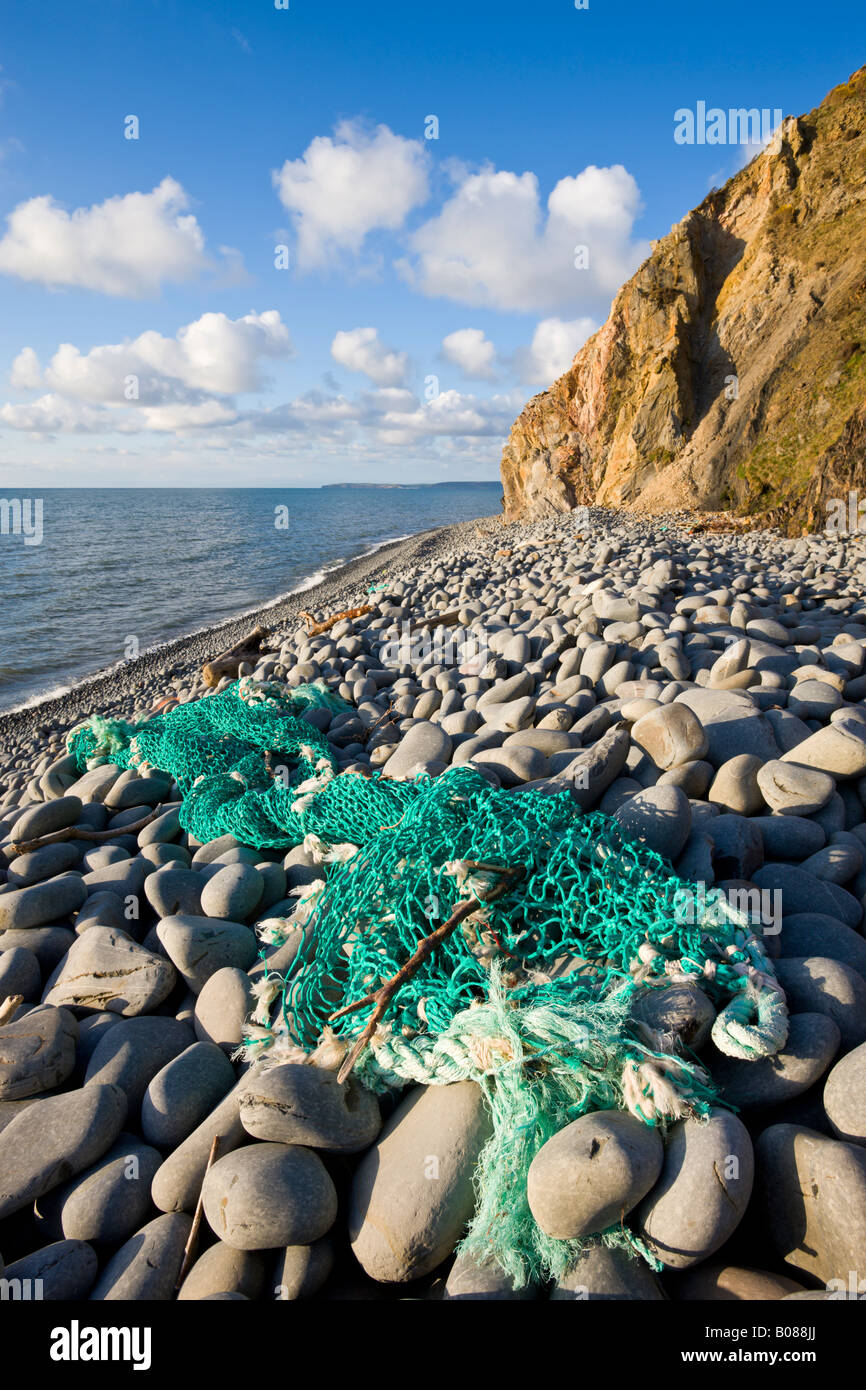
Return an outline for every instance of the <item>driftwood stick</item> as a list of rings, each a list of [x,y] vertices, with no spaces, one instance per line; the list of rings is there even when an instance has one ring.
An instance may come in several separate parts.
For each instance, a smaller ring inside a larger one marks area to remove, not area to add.
[[[99,831],[94,831],[81,827],[71,826],[45,835],[29,841],[11,843],[8,850],[15,855],[26,853],[50,844],[75,839],[98,843],[106,842],[120,835],[137,833],[164,813],[165,805],[159,805],[144,818],[131,824]]]
[[[399,970],[378,989],[361,1000],[340,1009],[330,1015],[329,1022],[354,1012],[371,1002],[374,1006],[368,1022],[345,1058],[338,1074],[338,1082],[343,1083],[351,1073],[360,1055],[372,1037],[399,989],[411,980],[426,960],[453,932],[458,925],[505,891],[508,884],[504,882],[497,885],[481,899],[469,898],[457,906],[445,922],[419,941],[414,952]],[[495,871],[509,878],[522,873],[521,867],[495,866]]]
[[[224,676],[237,677],[239,665],[246,660],[252,664],[260,657],[262,644],[267,635],[267,629],[259,625],[233,647],[225,651],[203,666],[202,675],[206,685],[211,688],[215,688]]]
[[[421,630],[434,628],[438,626],[454,626],[459,620],[459,608],[450,611],[439,613],[432,617],[414,622],[410,620],[408,627],[410,633]]]
[[[183,1259],[175,1288],[175,1294],[179,1291],[192,1263],[198,1238],[203,1212],[203,1192],[204,1182],[211,1167],[216,1160],[220,1145],[220,1135],[216,1134],[213,1138],[202,1182],[202,1186],[196,1206],[193,1221],[184,1251]]]
[[[19,1006],[23,1001],[23,995],[19,994],[13,994],[6,997],[0,1004],[0,1026],[9,1021]]]
[[[341,611],[320,622],[316,622],[312,614],[307,611],[300,612],[299,616],[308,622],[307,636],[312,637],[325,632],[343,620],[350,620],[367,614],[373,611],[371,604],[357,607]]]

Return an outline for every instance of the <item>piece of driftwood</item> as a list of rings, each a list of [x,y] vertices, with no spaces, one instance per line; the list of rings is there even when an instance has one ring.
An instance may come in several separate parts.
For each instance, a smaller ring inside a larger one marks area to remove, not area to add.
[[[268,634],[266,628],[259,626],[242,639],[238,644],[219,655],[202,667],[202,675],[206,685],[214,689],[224,677],[237,679],[240,663],[248,662],[253,665],[260,656],[262,643]]]
[[[12,1017],[19,1006],[23,1001],[23,995],[19,994],[15,994],[6,997],[0,1004],[0,1025],[7,1023]]]
[[[182,1263],[175,1287],[175,1292],[179,1291],[188,1273],[194,1258],[203,1212],[203,1188],[206,1177],[218,1155],[221,1140],[218,1133],[213,1138],[199,1195],[189,1236],[184,1251]]]
[[[140,820],[127,825],[96,831],[73,825],[25,842],[11,842],[7,849],[15,856],[30,852],[49,844],[75,839],[80,839],[98,844],[107,842],[122,834],[136,834],[165,812],[166,805],[160,804]]]
[[[408,627],[411,632],[435,628],[439,626],[454,626],[459,620],[460,609],[455,609],[415,622],[409,622]]]
[[[320,622],[316,622],[314,616],[308,611],[299,612],[299,617],[305,620],[308,624],[307,636],[312,637],[327,631],[341,621],[363,616],[373,611],[373,607],[369,604],[341,611]]]

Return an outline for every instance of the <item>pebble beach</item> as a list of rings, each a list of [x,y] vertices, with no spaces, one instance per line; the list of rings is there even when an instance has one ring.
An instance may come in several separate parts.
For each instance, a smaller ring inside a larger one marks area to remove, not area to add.
[[[50,700],[0,716],[0,1010],[11,1001],[0,1027],[0,1276],[39,1282],[44,1300],[819,1300],[861,1297],[866,1276],[866,537],[822,534],[792,539],[682,512],[645,517],[593,507],[523,525],[484,517],[390,543],[281,603],[159,648]],[[262,849],[225,837],[201,844],[181,826],[181,792],[169,775],[102,764],[83,773],[66,753],[67,733],[93,714],[137,723],[227,688],[207,685],[201,669],[259,624],[268,630],[259,655],[236,674],[292,688],[320,682],[349,708],[308,712],[343,772],[407,781],[471,764],[494,788],[571,793],[576,815],[599,810],[702,894],[721,889],[750,920],[786,1002],[790,1026],[781,1050],[753,1061],[720,1053],[711,1037],[717,1010],[699,983],[677,981],[639,996],[634,1014],[672,1053],[698,1062],[719,1092],[709,1116],[688,1115],[654,1128],[612,1108],[583,1115],[543,1145],[530,1167],[528,1202],[542,1231],[586,1243],[562,1279],[520,1287],[457,1249],[473,1211],[475,1166],[488,1133],[483,1091],[473,1080],[375,1094],[319,1065],[256,1066],[238,1055],[263,969],[285,967],[287,947],[269,944],[261,924],[292,914],[305,887],[328,873],[309,848]],[[601,1239],[612,1222],[626,1225],[651,1257],[643,1260]],[[309,629],[357,608],[318,634]]]

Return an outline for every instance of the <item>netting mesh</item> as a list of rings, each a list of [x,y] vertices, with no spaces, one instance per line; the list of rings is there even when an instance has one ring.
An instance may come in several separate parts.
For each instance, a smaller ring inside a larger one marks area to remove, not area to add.
[[[327,740],[300,716],[306,707],[338,707],[325,688],[289,690],[248,680],[135,727],[95,719],[73,732],[68,744],[82,767],[104,761],[168,771],[184,793],[181,822],[203,842],[228,832],[256,847],[307,843],[322,863],[322,880],[302,896],[292,916],[265,923],[264,938],[274,944],[297,934],[298,949],[285,977],[265,971],[246,1039],[246,1055],[266,1063],[288,1060],[339,1061],[365,1024],[375,992],[405,967],[422,938],[449,922],[462,906],[471,909],[401,983],[359,1063],[359,1075],[373,1089],[471,1079],[482,1085],[494,1127],[476,1168],[477,1210],[464,1244],[477,1259],[497,1262],[517,1284],[564,1273],[582,1243],[551,1239],[533,1221],[526,1195],[527,1168],[543,1142],[565,1124],[592,1109],[622,1107],[649,1125],[707,1111],[715,1096],[706,1072],[674,1043],[636,1023],[630,1012],[635,993],[665,983],[697,981],[721,1010],[713,1026],[713,1040],[725,1052],[748,1059],[777,1051],[788,1033],[784,999],[763,948],[747,920],[717,892],[698,894],[646,845],[625,840],[617,821],[599,813],[582,814],[568,790],[555,794],[498,790],[468,765],[410,783],[338,773]],[[624,1224],[603,1233],[605,1241],[644,1249]]]

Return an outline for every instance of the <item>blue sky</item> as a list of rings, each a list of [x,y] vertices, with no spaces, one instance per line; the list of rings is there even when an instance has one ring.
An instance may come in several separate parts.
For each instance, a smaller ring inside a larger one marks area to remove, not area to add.
[[[526,398],[548,385],[606,313],[613,294],[658,237],[754,153],[737,145],[680,145],[673,139],[675,110],[698,105],[808,111],[863,61],[866,19],[848,0],[774,7],[734,0],[722,6],[594,0],[581,10],[570,0],[393,3],[311,0],[200,3],[196,0],[45,0],[4,10],[0,30],[0,485],[312,485],[317,482],[496,478],[503,439]],[[125,139],[127,117],[138,119],[138,139]]]

